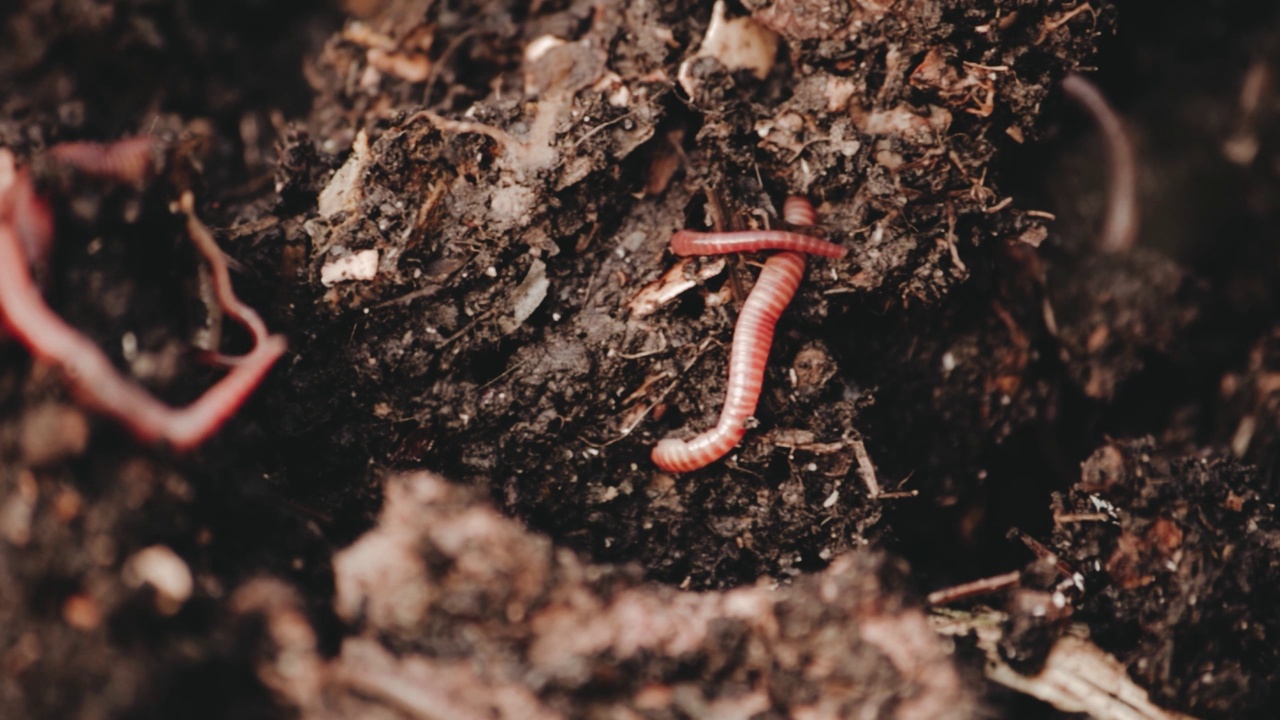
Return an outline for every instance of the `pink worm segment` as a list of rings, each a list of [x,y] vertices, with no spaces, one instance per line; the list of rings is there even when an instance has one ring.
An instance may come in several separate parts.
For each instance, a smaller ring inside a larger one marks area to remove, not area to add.
[[[805,261],[802,255],[792,252],[783,252],[768,258],[754,287],[746,299],[734,331],[729,364],[729,376],[726,401],[716,427],[689,440],[667,438],[660,441],[651,452],[652,461],[661,469],[668,472],[687,472],[701,468],[721,458],[733,449],[745,434],[747,419],[754,414],[763,385],[763,378],[777,320],[794,295],[804,275]]]
[[[155,141],[146,136],[129,138],[108,143],[85,141],[65,142],[50,148],[49,155],[58,161],[74,167],[86,175],[139,185],[145,182],[153,173]]]
[[[751,252],[765,250],[779,250],[804,253],[832,258],[843,258],[847,252],[845,248],[830,242],[798,233],[781,230],[751,230],[727,232],[700,232],[680,229],[671,237],[670,248],[675,254],[681,256],[722,254],[736,252]]]
[[[792,195],[786,198],[783,204],[782,217],[788,224],[799,226],[811,226],[816,224],[816,213],[811,203],[805,197]]]
[[[1135,244],[1140,220],[1137,197],[1137,162],[1134,147],[1125,129],[1124,123],[1097,86],[1082,76],[1072,73],[1062,80],[1063,90],[1086,110],[1100,129],[1106,148],[1109,166],[1108,191],[1109,197],[1104,225],[1100,234],[1100,246],[1106,253],[1132,249]]]

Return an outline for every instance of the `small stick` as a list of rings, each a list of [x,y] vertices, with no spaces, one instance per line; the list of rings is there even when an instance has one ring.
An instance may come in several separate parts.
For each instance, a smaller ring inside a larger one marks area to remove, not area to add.
[[[1054,552],[1034,538],[1017,528],[1011,528],[1006,537],[1019,539],[1039,560],[1047,560],[1053,563],[1056,570],[1065,578],[1073,579],[1075,575],[1073,568],[1060,558]]]
[[[1107,522],[1113,520],[1110,516],[1104,513],[1069,513],[1071,514],[1054,515],[1054,522],[1059,525],[1090,522]]]
[[[960,600],[993,593],[1015,586],[1020,582],[1021,574],[1018,570],[957,585],[929,593],[926,598],[927,603],[934,606],[951,604]]]
[[[852,442],[859,475],[868,491],[869,497],[874,498],[881,498],[884,494],[877,478],[873,464],[862,440],[858,439]]]

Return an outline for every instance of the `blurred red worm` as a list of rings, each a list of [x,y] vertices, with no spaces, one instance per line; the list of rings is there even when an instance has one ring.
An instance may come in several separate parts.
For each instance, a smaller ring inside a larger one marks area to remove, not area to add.
[[[846,251],[837,245],[799,234],[775,231],[754,231],[723,233],[693,233],[681,230],[672,237],[671,245],[676,254],[712,254],[748,250],[777,249],[787,250],[769,258],[744,304],[735,328],[730,354],[728,384],[725,403],[718,422],[714,428],[688,440],[669,438],[659,441],[650,455],[655,465],[666,472],[689,472],[706,466],[730,452],[745,434],[747,420],[754,414],[763,385],[763,379],[777,320],[794,295],[804,275],[805,259],[794,250],[832,257],[842,257]],[[814,210],[806,199],[794,196],[784,203],[784,217],[790,224],[807,225],[814,223]],[[683,236],[698,236],[692,252],[682,252],[676,245]]]
[[[777,320],[794,295],[804,275],[805,261],[802,255],[792,252],[782,252],[768,259],[754,287],[745,302],[735,328],[729,363],[729,376],[726,400],[717,425],[712,429],[689,440],[667,438],[660,441],[652,451],[652,460],[662,470],[670,472],[687,472],[701,468],[721,458],[733,449],[745,434],[747,419],[754,414],[762,387],[764,373]]]
[[[70,391],[81,403],[120,421],[139,439],[146,442],[165,441],[178,450],[190,450],[211,436],[243,403],[286,349],[284,337],[270,334],[258,314],[235,296],[224,256],[207,228],[196,217],[190,192],[182,194],[180,208],[187,217],[189,236],[212,270],[215,294],[226,313],[246,327],[253,338],[253,349],[236,359],[234,368],[190,405],[178,408],[167,405],[117,371],[108,356],[81,332],[66,323],[47,305],[28,268],[33,249],[47,248],[52,241],[53,223],[46,202],[35,194],[25,169],[14,169],[12,154],[0,148],[0,324],[36,357],[62,368]],[[77,147],[60,159],[74,165],[86,154],[108,164],[86,168],[86,172],[116,179],[146,179],[137,161],[144,143],[124,140],[121,150],[112,150],[110,145]],[[115,171],[109,167],[118,160],[122,162]]]
[[[1072,73],[1062,80],[1063,91],[1086,110],[1100,129],[1106,148],[1108,167],[1108,200],[1105,220],[1100,236],[1100,246],[1106,252],[1130,251],[1135,245],[1140,221],[1137,197],[1137,165],[1136,153],[1123,121],[1097,86],[1083,77]]]
[[[109,143],[84,141],[64,142],[50,148],[49,155],[58,162],[71,166],[86,175],[137,185],[145,183],[153,174],[156,143],[152,138],[146,136],[129,138]]]

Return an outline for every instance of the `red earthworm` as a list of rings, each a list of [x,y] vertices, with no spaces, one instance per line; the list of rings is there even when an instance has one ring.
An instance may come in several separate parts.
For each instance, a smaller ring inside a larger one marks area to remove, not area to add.
[[[204,227],[189,213],[188,227],[194,243],[213,269],[216,294],[227,307],[228,314],[244,324],[253,336],[254,346],[225,377],[185,408],[171,408],[119,373],[107,356],[87,337],[61,319],[44,300],[29,271],[29,260],[18,234],[26,231],[14,221],[24,212],[37,217],[48,213],[43,201],[30,192],[29,179],[23,173],[9,178],[7,186],[0,184],[0,322],[34,355],[63,369],[70,391],[84,404],[120,421],[143,442],[166,441],[179,451],[194,448],[210,436],[235,412],[286,349],[282,336],[266,334],[266,328],[256,313],[238,300],[231,289],[224,259]],[[51,224],[36,225],[36,232],[53,233]],[[182,207],[189,212],[192,204],[189,196],[182,197]],[[0,150],[0,161],[12,161],[11,155]],[[33,238],[47,245],[52,238]],[[21,207],[29,201],[35,208]]]
[[[777,320],[796,292],[805,272],[805,259],[798,251],[832,257],[844,257],[845,249],[832,243],[800,234],[777,231],[760,231],[709,233],[677,231],[670,242],[676,254],[716,254],[747,250],[780,249],[785,250],[767,260],[755,286],[749,294],[736,324],[730,353],[728,385],[725,404],[716,427],[689,440],[667,438],[658,442],[651,454],[652,461],[661,469],[670,472],[687,472],[701,468],[722,457],[734,448],[745,434],[746,422],[754,413],[763,384],[763,378]],[[783,218],[787,223],[798,226],[812,226],[817,218],[814,209],[806,198],[791,195],[783,203]]]
[[[791,195],[784,200],[782,214],[785,222],[797,226],[811,226],[816,224],[816,212],[808,199],[801,196]]]
[[[141,440],[148,442],[164,439],[181,451],[199,444],[215,431],[239,406],[284,351],[285,341],[278,335],[266,338],[241,360],[240,364],[192,404],[182,409],[169,407],[152,396],[144,389],[120,375],[103,352],[85,336],[67,324],[47,306],[26,269],[26,260],[12,230],[0,224],[0,317],[13,335],[35,355],[58,366],[63,370],[73,394],[83,403],[122,422]]]
[[[781,230],[752,230],[721,232],[701,232],[679,229],[670,240],[671,251],[680,256],[705,255],[766,250],[781,250],[805,253],[833,258],[843,258],[847,249],[833,243],[803,234]]]
[[[671,237],[670,246],[675,254],[682,256],[719,254],[735,252],[750,252],[764,250],[781,250],[805,253],[834,258],[843,258],[846,254],[846,249],[833,243],[800,233],[781,230],[755,230],[720,232],[702,232],[687,230],[679,230]],[[810,226],[815,223],[816,215],[813,206],[806,198],[799,196],[788,196],[783,205],[783,219],[793,226]]]
[[[154,152],[155,143],[152,138],[143,136],[125,139],[109,143],[82,141],[61,143],[51,148],[48,153],[55,160],[90,176],[119,181],[127,184],[142,185],[150,176],[155,165]]]
[[[16,170],[10,177],[8,190],[0,186],[0,223],[8,224],[17,238],[30,265],[42,269],[51,248],[53,233],[53,217],[48,205],[37,197],[26,168]]]
[[[211,233],[197,218],[194,211],[194,200],[191,192],[184,192],[180,199],[180,208],[187,216],[188,233],[193,243],[208,263],[212,278],[213,293],[218,305],[225,314],[238,322],[249,331],[256,343],[268,337],[269,333],[262,319],[255,311],[240,300],[234,293],[226,260]],[[219,355],[217,359],[226,364],[237,364],[238,358]]]
[[[746,299],[735,327],[729,362],[729,378],[725,403],[716,427],[689,440],[670,438],[660,440],[651,453],[652,460],[661,469],[668,472],[687,472],[701,468],[721,458],[736,446],[745,433],[747,420],[755,411],[763,384],[763,378],[777,320],[794,295],[804,275],[805,261],[802,255],[792,252],[782,252],[768,258],[754,287]]]
[[[1134,247],[1139,221],[1136,186],[1137,166],[1133,144],[1126,133],[1123,121],[1096,86],[1080,75],[1070,74],[1062,82],[1063,91],[1087,111],[1098,127],[1105,143],[1109,170],[1108,186],[1109,196],[1106,218],[1101,233],[1100,247],[1107,252],[1123,251]]]

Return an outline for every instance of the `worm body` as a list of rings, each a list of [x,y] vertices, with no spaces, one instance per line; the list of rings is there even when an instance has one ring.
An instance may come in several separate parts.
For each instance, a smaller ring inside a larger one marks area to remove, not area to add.
[[[792,195],[785,199],[782,212],[784,220],[791,225],[802,226],[811,226],[816,224],[816,213],[811,203],[805,197]]]
[[[1134,148],[1122,120],[1096,85],[1079,75],[1071,73],[1062,82],[1063,91],[1087,111],[1099,128],[1105,144],[1109,168],[1108,189],[1109,195],[1104,225],[1101,233],[1100,248],[1106,252],[1128,251],[1135,245],[1139,223],[1139,214],[1137,198],[1137,162]]]
[[[83,404],[118,420],[143,442],[166,441],[179,451],[192,449],[208,438],[240,407],[287,348],[283,336],[269,334],[259,315],[235,296],[224,256],[209,231],[194,217],[194,204],[189,192],[182,196],[181,207],[188,216],[188,229],[197,248],[211,268],[215,293],[225,313],[245,326],[253,338],[253,347],[247,354],[237,357],[233,369],[188,406],[177,408],[167,405],[115,369],[109,357],[81,332],[65,322],[47,305],[28,268],[34,252],[52,242],[54,229],[47,203],[36,195],[27,172],[20,170],[0,179],[0,327],[28,348],[31,354],[63,369],[71,393]],[[7,150],[0,149],[0,171],[12,167],[13,157]]]
[[[779,250],[804,253],[832,258],[843,258],[847,249],[833,243],[803,234],[781,230],[752,230],[725,232],[700,232],[680,229],[671,237],[670,248],[674,253],[681,256],[721,254],[735,252],[751,252],[765,250]]]
[[[28,173],[25,168],[16,170],[12,176],[13,180],[7,189],[0,188],[0,223],[8,224],[19,242],[24,253],[26,263],[35,268],[42,268],[52,246],[54,229],[52,210],[36,194]]]
[[[75,168],[86,175],[137,185],[143,184],[153,173],[155,162],[153,155],[155,144],[151,138],[146,136],[125,139],[109,143],[79,141],[62,143],[51,148],[50,155],[57,161]]]
[[[763,378],[777,320],[794,295],[804,275],[805,263],[803,256],[793,252],[783,252],[768,258],[754,287],[746,299],[735,328],[730,356],[728,385],[725,403],[716,427],[689,440],[670,438],[662,439],[651,452],[652,461],[662,470],[670,472],[687,472],[701,468],[721,458],[734,448],[745,434],[745,422],[755,411],[762,388]]]
[[[764,373],[777,321],[797,290],[805,271],[804,252],[838,259],[846,254],[846,249],[833,243],[798,233],[774,230],[706,233],[682,230],[672,235],[671,248],[677,255],[697,255],[777,249],[784,250],[768,259],[744,304],[735,328],[730,355],[726,400],[718,422],[714,428],[688,440],[669,438],[659,441],[651,453],[652,461],[666,472],[689,472],[706,466],[730,452],[745,434],[747,420],[754,414],[762,388]],[[783,204],[783,219],[793,226],[811,226],[817,221],[814,207],[805,197],[789,196]]]

